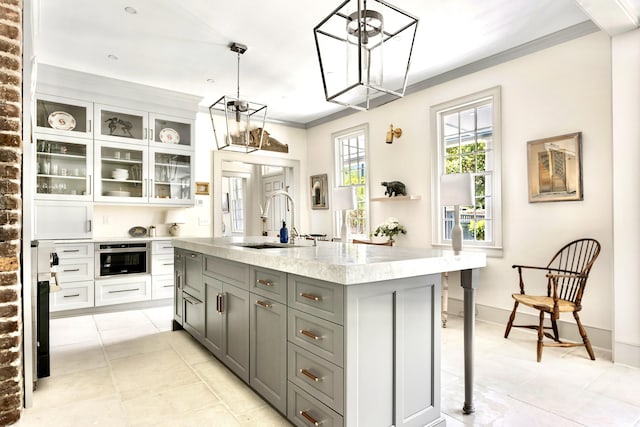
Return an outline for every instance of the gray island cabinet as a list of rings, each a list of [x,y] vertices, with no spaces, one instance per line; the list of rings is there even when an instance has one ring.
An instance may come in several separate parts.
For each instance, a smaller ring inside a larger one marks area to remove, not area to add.
[[[177,279],[174,327],[182,327],[296,426],[433,426],[446,424],[440,413],[440,272],[477,269],[487,264],[484,255],[466,254],[455,256],[438,251],[320,242],[316,247],[307,242],[281,248],[258,249],[250,247],[265,242],[264,238],[195,238],[175,240]],[[200,288],[192,291],[194,284],[200,284]]]

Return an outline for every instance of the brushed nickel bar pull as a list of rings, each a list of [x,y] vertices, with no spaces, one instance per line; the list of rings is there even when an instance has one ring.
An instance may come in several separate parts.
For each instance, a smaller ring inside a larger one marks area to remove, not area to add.
[[[134,291],[138,291],[140,289],[138,288],[131,288],[131,289],[113,290],[107,292],[110,293],[118,293]]]
[[[147,137],[147,128],[143,128],[143,139],[145,139],[146,141]]]
[[[318,421],[317,421],[305,411],[300,410],[299,413],[302,417],[303,417],[314,426],[318,426],[320,425]]]
[[[77,272],[81,270],[78,268],[74,269],[64,269],[63,272]]]
[[[77,294],[64,295],[63,298],[79,297],[80,295],[79,293]]]
[[[88,121],[88,132],[92,132],[92,121],[90,118]]]
[[[322,299],[321,297],[311,294],[309,294],[301,292],[299,294],[301,297],[315,301],[321,301]]]
[[[258,300],[257,299],[256,304],[265,308],[271,308],[272,306],[273,305],[268,303]]]
[[[173,246],[163,246],[162,249],[173,249]]]
[[[316,382],[320,382],[320,378],[314,375],[314,374],[307,370],[303,368],[299,370],[301,371],[299,372],[306,376],[312,380]]]
[[[261,285],[268,286],[272,287],[273,285],[274,284],[270,281],[265,279],[257,279],[257,284]]]
[[[314,340],[319,340],[322,338],[318,336],[309,331],[303,329],[299,331],[299,333],[308,337]]]
[[[219,293],[221,294],[218,294],[220,299],[219,308],[219,313],[222,314],[224,313],[224,293]]]
[[[175,285],[165,285],[162,287],[167,288],[171,288]]]
[[[72,249],[66,249],[61,252],[66,253],[76,253],[81,251],[78,249],[70,250]]]
[[[174,265],[174,263],[163,263],[162,265],[166,266],[170,265]]]

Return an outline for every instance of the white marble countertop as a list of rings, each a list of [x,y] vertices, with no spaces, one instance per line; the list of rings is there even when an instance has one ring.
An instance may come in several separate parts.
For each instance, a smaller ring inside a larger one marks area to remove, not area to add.
[[[347,285],[410,277],[475,268],[486,267],[486,254],[476,252],[464,252],[455,256],[451,250],[392,247],[361,244],[348,244],[320,241],[314,246],[311,240],[297,239],[294,245],[282,248],[256,249],[242,246],[264,243],[278,243],[277,238],[257,237],[228,237],[224,238],[174,238],[173,246],[234,261],[285,272]]]

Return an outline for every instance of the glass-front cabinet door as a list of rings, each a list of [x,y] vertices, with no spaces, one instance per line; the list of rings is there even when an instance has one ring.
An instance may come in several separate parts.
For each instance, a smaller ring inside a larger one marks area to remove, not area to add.
[[[148,198],[148,179],[147,162],[148,148],[129,144],[98,141],[95,141],[95,193],[94,200],[106,202],[137,203],[146,203]]]
[[[117,142],[126,141],[130,143],[136,143],[147,144],[148,134],[148,113],[143,111],[135,110],[112,106],[95,104],[95,138],[101,140]]]
[[[150,125],[150,145],[160,148],[177,148],[192,149],[193,145],[195,130],[195,121],[187,119],[150,113],[149,117]]]
[[[93,103],[91,102],[43,94],[36,94],[36,115],[35,132],[42,133],[85,138],[92,138],[93,134],[92,126],[93,112]]]
[[[150,167],[151,175],[151,185],[152,189],[149,201],[154,204],[167,204],[190,205],[194,204],[194,196],[193,153],[177,150],[161,150],[152,148],[150,151],[151,163]]]
[[[36,199],[72,200],[92,200],[91,185],[93,164],[91,150],[88,145],[90,140],[60,136],[36,134]]]

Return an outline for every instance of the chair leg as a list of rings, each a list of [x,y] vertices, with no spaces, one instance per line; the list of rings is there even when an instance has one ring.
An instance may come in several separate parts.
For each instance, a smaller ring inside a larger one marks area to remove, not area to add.
[[[539,322],[538,334],[537,351],[537,362],[541,362],[543,347],[544,330],[543,326],[544,322],[544,311],[540,311]]]
[[[504,338],[508,338],[508,336],[512,327],[514,319],[515,319],[516,311],[519,304],[519,302],[515,301],[513,310],[509,318],[508,324],[507,324],[504,336]]]
[[[579,332],[583,340],[584,345],[591,359],[591,360],[595,360],[595,356],[589,340],[587,336],[586,332],[583,326],[582,325],[577,312],[573,312],[573,315],[575,319],[578,326]]]
[[[550,313],[551,320],[553,333],[554,335],[554,339],[556,342],[560,342],[559,337],[557,322],[554,318],[553,320],[553,315],[554,314]]]

